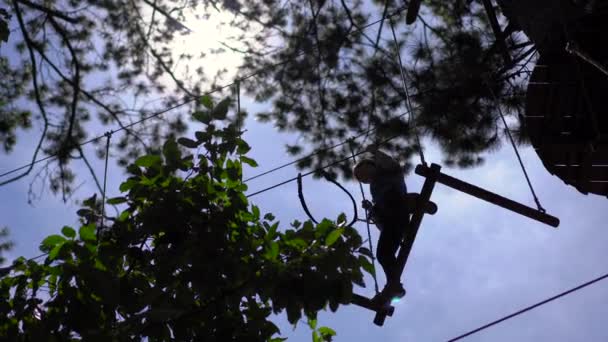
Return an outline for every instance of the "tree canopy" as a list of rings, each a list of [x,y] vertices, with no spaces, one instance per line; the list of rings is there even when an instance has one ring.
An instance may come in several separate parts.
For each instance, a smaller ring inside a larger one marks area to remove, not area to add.
[[[139,340],[162,341],[172,339],[183,341],[282,341],[279,330],[271,321],[271,314],[285,313],[293,325],[305,316],[312,329],[315,341],[329,340],[336,333],[329,328],[316,326],[317,311],[329,308],[333,311],[350,302],[354,284],[364,286],[362,271],[373,272],[370,251],[361,246],[363,241],[356,230],[346,224],[346,217],[342,214],[336,221],[324,220],[318,224],[294,221],[290,227],[284,227],[269,213],[264,214],[243,195],[247,187],[242,178],[242,163],[255,166],[255,161],[247,157],[248,144],[241,139],[235,124],[222,121],[228,111],[224,101],[198,112],[195,117],[205,124],[192,138],[169,139],[162,145],[162,155],[149,154],[138,157],[127,168],[129,176],[119,187],[124,196],[107,199],[107,205],[118,205],[123,209],[117,217],[103,217],[102,200],[94,196],[84,201],[84,207],[78,211],[82,224],[79,228],[63,227],[60,234],[50,235],[40,243],[40,250],[46,253],[43,261],[20,258],[3,271],[0,286],[0,338],[14,341],[42,340],[51,341],[82,340]]]
[[[91,138],[91,128],[100,123],[123,130],[121,137],[113,140],[112,153],[119,156],[119,163],[124,166],[143,153],[159,153],[164,139],[184,133],[188,124],[182,115],[200,104],[193,100],[207,90],[226,91],[222,85],[232,82],[223,70],[211,76],[205,66],[205,55],[231,53],[243,54],[243,62],[236,76],[245,94],[269,105],[268,109],[256,114],[260,120],[271,121],[279,130],[299,133],[301,144],[286,147],[295,156],[316,149],[322,152],[299,162],[300,167],[318,166],[350,153],[350,147],[328,148],[353,135],[368,132],[366,141],[378,141],[397,135],[386,147],[405,161],[419,148],[415,132],[438,143],[444,151],[446,163],[468,167],[482,162],[483,154],[499,146],[503,136],[497,111],[501,105],[508,114],[516,113],[522,104],[521,74],[535,49],[520,36],[510,35],[508,47],[511,62],[507,63],[492,32],[482,1],[423,1],[416,25],[406,26],[404,20],[407,2],[397,1],[324,0],[286,1],[207,0],[176,2],[161,0],[46,1],[12,0],[4,2],[10,17],[11,36],[0,62],[0,67],[5,78],[0,87],[0,136],[5,152],[10,152],[17,140],[15,131],[35,125],[42,128],[32,161],[48,154],[58,157],[48,163],[51,190],[65,194],[73,191],[74,174],[71,162],[81,160],[90,165],[89,158],[80,145]],[[200,21],[223,16],[228,26],[239,28],[241,33],[224,41],[221,50],[176,53],[173,44],[178,36],[191,32],[184,19],[195,14]],[[405,115],[409,108],[392,33],[393,25],[400,50],[413,114]],[[0,180],[4,184],[27,176],[33,169],[27,167]],[[189,104],[164,115],[152,115],[179,103]],[[141,124],[131,124],[149,116],[155,116]],[[350,169],[343,167],[342,174],[350,177]],[[98,157],[105,155],[103,146],[99,146]]]

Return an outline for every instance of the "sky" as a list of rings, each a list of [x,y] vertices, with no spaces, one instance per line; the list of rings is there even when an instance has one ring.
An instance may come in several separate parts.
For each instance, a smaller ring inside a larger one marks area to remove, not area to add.
[[[435,216],[425,216],[402,278],[408,295],[397,305],[393,318],[388,318],[383,328],[372,324],[374,313],[355,306],[343,306],[336,313],[321,312],[318,323],[333,328],[338,334],[334,341],[444,341],[604,274],[608,272],[605,261],[608,232],[605,228],[607,199],[596,195],[585,196],[546,171],[532,148],[521,148],[520,152],[542,204],[548,213],[561,218],[560,228],[555,229],[441,185],[436,186],[431,199],[440,207]],[[608,329],[605,324],[607,314],[608,284],[606,280],[483,331],[463,341],[603,341],[608,340]],[[77,205],[71,201],[64,205],[60,197],[45,193],[31,205],[26,202],[30,177],[0,188],[0,226],[9,226],[16,247],[5,256],[10,260],[18,256],[32,257],[39,254],[38,245],[46,235],[59,232],[63,225],[77,225]],[[481,167],[466,170],[442,168],[445,173],[533,207],[534,203],[512,148],[507,145],[487,157]],[[251,156],[261,165],[257,170],[246,170],[246,177],[290,161],[281,143],[294,140],[293,136],[276,132],[271,125],[259,124],[250,115],[245,138],[252,146]],[[352,217],[351,201],[341,190],[324,181],[306,178],[304,189],[309,208],[316,217],[336,218],[341,211]],[[263,212],[273,212],[286,228],[290,221],[307,219],[298,200],[296,183],[292,183],[250,198]],[[0,173],[29,162],[37,132],[36,128],[27,134],[21,134],[19,144],[11,155],[0,154]],[[302,321],[294,330],[283,314],[274,319],[288,341],[311,341],[311,330]],[[298,171],[289,167],[248,183],[250,193],[294,176]],[[108,197],[117,196],[123,170],[111,162],[108,181]],[[94,193],[96,188],[81,164],[77,169],[84,183],[75,197],[83,199]],[[426,157],[431,162],[441,163],[441,155],[431,141],[424,141]],[[412,173],[405,178],[410,192],[419,192],[424,179]],[[252,114],[262,108],[245,97],[242,106]],[[358,184],[346,181],[347,187],[357,200],[361,200]],[[373,281],[367,277],[368,287],[356,291],[367,296],[373,295]],[[363,223],[356,227],[363,236],[367,234]],[[378,234],[372,225],[372,237],[375,246]],[[94,167],[100,171],[104,163],[95,160]],[[378,265],[380,286],[385,283]],[[44,189],[38,184],[34,190]]]

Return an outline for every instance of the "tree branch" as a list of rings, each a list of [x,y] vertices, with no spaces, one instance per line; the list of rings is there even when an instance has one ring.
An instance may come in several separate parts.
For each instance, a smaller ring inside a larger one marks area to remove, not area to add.
[[[29,1],[27,0],[16,0],[19,2],[27,6],[43,12],[52,17],[56,17],[73,24],[75,24],[79,23],[78,19],[69,17],[67,16],[63,13],[54,9],[49,8]]]
[[[31,162],[26,171],[25,171],[19,175],[2,182],[0,182],[0,186],[2,186],[20,179],[29,174],[32,170],[38,154],[42,146],[42,144],[45,138],[49,123],[45,109],[43,105],[38,83],[37,76],[36,59],[32,47],[33,42],[30,37],[26,29],[22,14],[18,4],[16,0],[12,0],[14,6],[20,29],[22,33],[28,49],[31,63],[30,67],[32,72],[32,80],[36,102],[40,111],[44,122],[43,131],[33,154]]]

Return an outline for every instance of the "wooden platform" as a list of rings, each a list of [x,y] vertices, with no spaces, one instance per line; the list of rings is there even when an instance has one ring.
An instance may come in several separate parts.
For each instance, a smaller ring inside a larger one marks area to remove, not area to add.
[[[535,68],[529,81],[526,102],[526,111],[523,125],[537,153],[548,171],[584,194],[590,193],[608,196],[608,78],[590,66],[572,56],[565,55],[560,57],[541,58]]]

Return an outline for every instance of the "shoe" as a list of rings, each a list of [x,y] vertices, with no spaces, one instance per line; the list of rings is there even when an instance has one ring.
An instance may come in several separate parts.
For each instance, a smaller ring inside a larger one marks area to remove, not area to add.
[[[406,291],[401,283],[394,283],[396,284],[391,284],[386,286],[385,288],[386,294],[392,299],[399,299],[404,297],[406,293]]]

